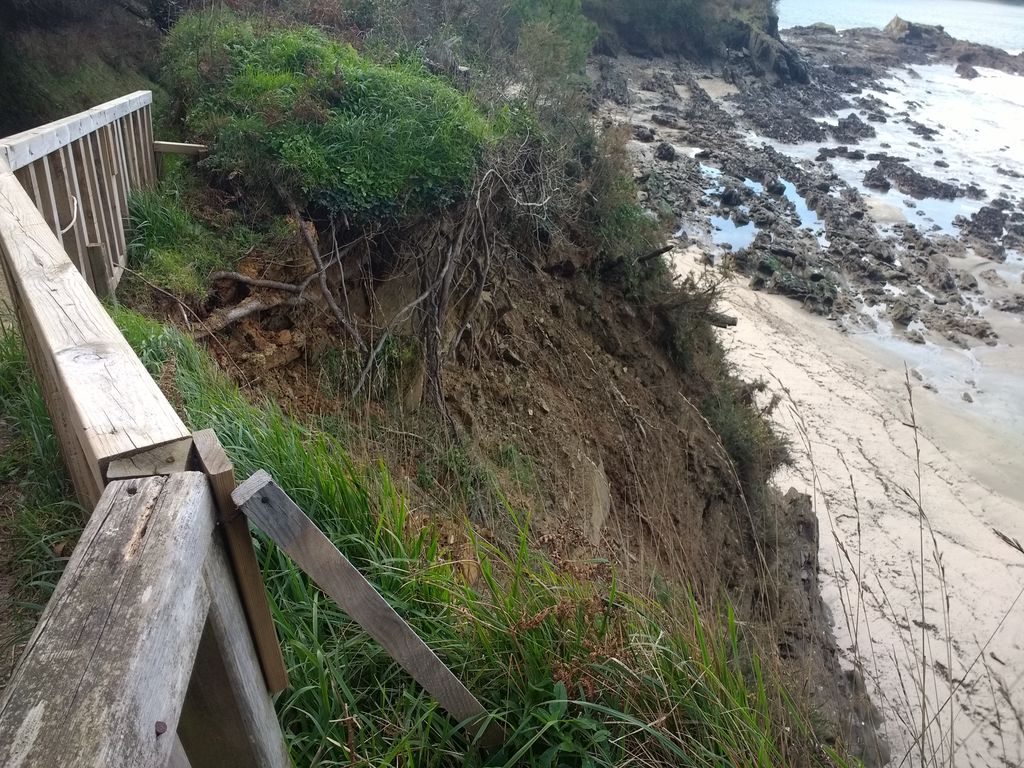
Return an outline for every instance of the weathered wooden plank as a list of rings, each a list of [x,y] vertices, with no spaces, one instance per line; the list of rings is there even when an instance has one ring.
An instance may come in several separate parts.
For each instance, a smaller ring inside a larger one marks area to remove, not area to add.
[[[106,243],[108,239],[102,226],[98,187],[94,165],[89,161],[88,148],[88,136],[69,145],[69,150],[72,156],[75,176],[79,192],[80,214],[84,228],[86,246]]]
[[[210,601],[202,570],[213,540],[215,515],[208,483],[201,473],[114,483],[107,488],[31,638],[0,704],[0,763],[8,768],[63,766],[117,766],[121,768],[164,766],[172,754],[181,707]]]
[[[98,243],[87,245],[86,250],[86,264],[92,276],[92,288],[98,299],[105,299],[113,293],[113,278],[109,259],[105,245]]]
[[[143,121],[144,131],[143,135],[145,155],[147,164],[150,185],[155,186],[158,180],[156,169],[156,156],[154,148],[154,135],[152,119],[152,107],[148,105],[140,111]]]
[[[87,268],[85,245],[79,227],[81,220],[78,201],[74,194],[67,166],[66,148],[62,148],[43,159],[50,168],[56,204],[58,230],[56,234],[63,244],[66,253],[85,278],[90,287],[93,287],[91,270]]]
[[[126,262],[127,246],[121,204],[121,194],[114,165],[109,126],[106,126],[93,135],[104,189],[105,210],[109,220],[110,231],[114,238],[111,250],[112,262],[116,266]]]
[[[135,187],[133,173],[130,165],[126,146],[120,121],[115,121],[109,125],[113,139],[115,151],[117,175],[124,192],[122,214],[127,219],[128,211],[128,197]]]
[[[60,450],[79,501],[86,508],[94,507],[101,496],[103,489],[100,479],[92,470],[79,441],[76,427],[72,424],[67,410],[60,406],[64,393],[53,367],[53,361],[42,353],[43,346],[36,340],[35,330],[29,326],[21,325],[21,331],[30,365],[35,370],[60,446]],[[5,266],[4,271],[8,273],[9,292],[18,316],[22,315],[14,284]],[[49,375],[41,376],[39,371],[50,371]]]
[[[38,348],[32,359],[37,375],[53,398],[47,402],[54,419],[66,416],[87,467],[71,470],[73,475],[89,474],[96,480],[91,489],[76,487],[84,504],[91,506],[97,501],[96,488],[103,486],[103,474],[110,460],[189,437],[190,433],[64,252],[61,245],[13,174],[0,164],[0,254],[10,278],[13,299],[23,331]],[[66,457],[75,455],[74,448],[67,450]]]
[[[288,687],[288,676],[270,610],[264,584],[245,517],[239,513],[231,497],[236,485],[233,465],[213,430],[204,430],[194,434],[193,439],[199,466],[208,475],[214,494],[239,594],[248,622],[249,630],[257,651],[267,688],[272,693],[278,693]]]
[[[208,146],[200,144],[175,142],[159,141],[153,141],[153,148],[156,154],[171,154],[191,156],[203,155],[208,153]]]
[[[111,461],[106,470],[106,478],[108,482],[118,480],[175,474],[192,469],[193,442],[190,437],[182,440]]]
[[[91,176],[94,186],[96,211],[99,222],[97,242],[104,246],[109,263],[108,270],[112,276],[114,265],[118,263],[118,257],[124,233],[115,218],[113,198],[111,190],[111,179],[106,169],[100,144],[101,134],[97,132],[83,138],[82,142],[85,148],[85,159],[91,170]],[[111,288],[117,287],[111,284]]]
[[[132,132],[130,128],[130,116],[126,116],[111,124],[117,134],[127,173],[128,187],[129,192],[136,190],[140,187],[138,176],[137,162],[132,142]]]
[[[5,159],[13,171],[23,167],[119,119],[152,103],[152,93],[148,91],[138,91],[51,123],[0,139],[0,158]]]
[[[43,197],[40,188],[39,181],[36,169],[36,163],[26,166],[29,176],[31,188],[26,188],[29,192],[35,204],[40,211],[44,211],[43,204]]]
[[[270,695],[267,690],[239,597],[236,592],[223,541],[217,536],[204,567],[204,579],[211,596],[209,616],[197,656],[178,731],[193,768],[288,768],[291,764]]]
[[[40,209],[51,230],[59,241],[63,241],[60,232],[62,226],[56,198],[53,176],[51,172],[49,156],[45,156],[37,163],[39,180],[45,189],[43,207]]]
[[[266,472],[260,471],[237,488],[232,497],[241,510],[282,549],[335,601],[459,722],[469,722],[479,726],[488,714],[480,703],[393,608],[272,479]],[[500,730],[492,725],[483,739],[490,747],[501,740]]]

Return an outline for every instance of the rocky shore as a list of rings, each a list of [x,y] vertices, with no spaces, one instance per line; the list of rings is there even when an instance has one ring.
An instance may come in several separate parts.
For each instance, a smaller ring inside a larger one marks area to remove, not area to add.
[[[1003,401],[975,380],[984,355],[1011,363],[1015,377],[1022,372],[1014,353],[1024,312],[1024,179],[1007,142],[977,154],[969,148],[973,126],[961,127],[957,112],[972,105],[988,92],[961,91],[960,83],[1004,85],[1003,79],[1024,74],[1024,57],[954,39],[940,29],[896,19],[884,30],[838,31],[824,24],[790,30],[769,45],[749,46],[705,67],[685,61],[604,56],[592,62],[593,95],[599,120],[632,126],[631,150],[646,207],[674,233],[675,258],[680,271],[715,269],[757,291],[786,296],[817,317],[813,333],[796,334],[795,315],[750,297],[731,302],[741,324],[737,338],[754,347],[739,355],[743,374],[807,377],[800,405],[809,408],[806,439],[837,449],[838,461],[798,467],[814,495],[819,470],[833,483],[859,482],[869,501],[875,551],[865,556],[887,570],[894,601],[913,603],[916,582],[904,564],[915,511],[893,495],[913,470],[913,450],[891,431],[905,420],[904,362],[917,382],[995,421],[1003,418],[1011,436],[1017,428]],[[1002,464],[970,492],[956,490],[978,482],[964,458],[959,468],[938,434],[929,445],[942,456],[946,473],[934,487],[935,511],[953,568],[967,593],[980,589],[986,562],[1014,569],[1010,556],[985,550],[992,523],[978,509],[1006,511],[1015,505]],[[888,726],[882,724],[857,673],[823,683],[818,700],[824,718],[868,765],[880,765],[914,747],[905,732],[907,706],[882,706]],[[972,723],[960,749],[974,760],[998,759],[1003,720],[1015,714],[1014,702],[979,701],[973,682],[955,709]],[[846,509],[845,520],[822,538],[824,589],[838,631],[841,595],[861,588],[832,567],[841,556],[834,543],[861,539],[860,525]],[[1010,594],[992,602],[964,600],[950,620],[957,646],[953,666],[963,672],[970,663],[971,631],[994,626]],[[812,607],[819,587],[814,574],[807,593],[817,622],[797,640],[804,658],[815,642],[826,673],[838,653],[848,671],[859,663],[855,628],[837,646],[828,638],[825,615]],[[853,362],[828,362],[829,333],[848,333],[880,342]],[[875,659],[875,694],[881,699],[902,683],[899,661]],[[945,412],[935,422],[961,436],[964,446],[997,446],[1002,438],[978,438]],[[961,355],[969,370],[940,375],[914,362]],[[872,620],[891,624],[878,635],[895,644],[903,641],[905,626],[879,607]],[[857,702],[852,719],[827,703],[841,694]],[[860,453],[848,463],[832,440],[854,440]],[[858,499],[833,490],[831,502],[856,507]],[[903,361],[879,377],[878,360]],[[947,685],[950,673],[936,667],[937,689]],[[765,349],[754,348],[761,337],[776,339]],[[874,434],[888,435],[869,454]],[[1011,641],[1000,657],[1019,655]],[[851,389],[833,377],[861,381]]]
[[[893,71],[914,79],[917,67],[941,65],[969,79],[980,65],[1009,73],[1024,72],[1024,57],[954,40],[938,29],[896,21],[886,30],[854,30],[840,34],[824,25],[787,31],[786,38],[812,74],[808,82],[781,83],[748,53],[733,54],[717,67],[623,57],[598,59],[594,71],[600,113],[606,121],[631,122],[635,138],[631,146],[650,210],[672,226],[682,247],[691,242],[711,247],[716,259],[748,275],[754,287],[786,295],[850,328],[886,322],[913,343],[932,340],[965,348],[997,343],[998,333],[982,310],[990,306],[1018,312],[1024,298],[988,292],[1006,279],[979,278],[967,265],[978,256],[996,268],[1024,247],[1024,189],[1017,170],[1008,164],[994,169],[1006,183],[991,189],[957,176],[944,157],[940,127],[918,119],[912,108],[899,110],[878,96],[892,90]],[[970,212],[940,226],[924,218],[933,207],[970,201]],[[912,158],[880,140],[891,125],[911,134]],[[898,196],[903,215],[881,200]],[[849,170],[844,175],[836,171],[839,162]]]

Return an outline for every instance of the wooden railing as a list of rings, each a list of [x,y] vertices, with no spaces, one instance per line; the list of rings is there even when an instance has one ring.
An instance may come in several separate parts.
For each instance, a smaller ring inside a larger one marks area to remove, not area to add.
[[[152,94],[148,91],[140,91],[106,103],[68,118],[6,138],[0,144],[0,156],[14,173],[91,288],[102,298],[113,291],[126,265],[127,247],[124,225],[130,192],[156,184],[157,170],[153,141],[151,108]]]
[[[0,701],[0,765],[14,768],[72,766],[231,768],[281,768],[290,764],[271,698],[289,684],[249,532],[246,514],[373,638],[487,748],[499,745],[504,736],[481,704],[390,605],[268,476],[260,472],[237,489],[232,465],[213,431],[191,434],[96,297],[112,291],[126,264],[125,224],[129,192],[154,184],[159,166],[154,153],[200,154],[201,145],[153,142],[148,92],[136,93],[73,117],[0,141],[0,257],[29,358],[42,390],[77,496],[93,513]]]
[[[287,680],[246,522],[230,501],[235,485],[231,464],[213,433],[191,434],[96,298],[113,289],[127,258],[124,228],[129,193],[156,182],[149,93],[142,91],[70,118],[0,141],[0,256],[31,364],[40,383],[79,501],[94,510],[0,702],[0,766],[287,766],[289,761],[270,695],[286,687]]]

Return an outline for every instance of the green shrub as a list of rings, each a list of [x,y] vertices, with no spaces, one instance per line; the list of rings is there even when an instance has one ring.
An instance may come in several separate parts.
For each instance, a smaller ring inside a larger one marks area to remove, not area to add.
[[[512,9],[518,16],[520,38],[524,29],[546,28],[558,42],[563,59],[562,74],[581,71],[597,37],[597,26],[583,14],[581,0],[512,0]]]
[[[589,196],[585,219],[588,231],[595,240],[600,261],[604,266],[613,263],[621,265],[627,294],[643,293],[641,283],[647,278],[659,276],[658,270],[645,269],[637,260],[662,243],[666,234],[664,225],[649,215],[638,202],[638,190],[632,174],[632,162],[626,147],[630,127],[623,125],[617,125],[607,129],[595,140],[593,164],[589,172]]]
[[[267,195],[277,184],[302,207],[314,205],[356,221],[373,217],[410,215],[441,207],[465,191],[474,177],[481,150],[492,134],[489,124],[470,99],[410,61],[383,67],[360,56],[351,46],[332,40],[314,27],[266,27],[221,11],[186,15],[174,27],[166,44],[167,78],[190,133],[213,146],[207,167],[251,191]]]
[[[724,23],[732,19],[738,19],[758,28],[771,28],[774,15],[774,0],[650,0],[583,0],[583,11],[594,20],[606,37],[638,55],[664,55],[674,53],[703,56],[713,53],[722,43],[725,30]]]

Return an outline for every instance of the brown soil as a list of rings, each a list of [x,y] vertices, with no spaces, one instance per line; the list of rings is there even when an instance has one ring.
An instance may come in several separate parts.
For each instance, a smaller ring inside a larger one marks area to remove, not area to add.
[[[330,313],[316,302],[257,314],[205,339],[209,351],[250,394],[267,397],[301,420],[320,417],[335,429],[357,461],[384,461],[409,501],[413,521],[452,516],[452,551],[464,543],[459,512],[467,514],[483,536],[513,544],[516,532],[512,514],[528,514],[531,539],[564,571],[598,576],[613,569],[636,588],[658,598],[667,584],[693,588],[701,605],[710,609],[727,593],[741,617],[751,620],[745,632],[763,655],[815,709],[824,742],[845,743],[865,737],[850,730],[850,700],[858,681],[843,680],[818,590],[817,527],[803,495],[783,498],[771,491],[750,509],[725,448],[696,406],[704,396],[698,377],[684,374],[667,356],[652,319],[617,292],[581,272],[568,279],[525,269],[508,279],[509,290],[484,297],[480,330],[444,368],[446,400],[459,436],[450,436],[433,413],[419,407],[423,372],[404,371],[390,391],[371,400],[350,398],[350,382],[339,386],[328,373],[327,357],[345,344]],[[237,267],[248,276],[289,281],[311,268],[299,251],[268,259],[255,253]],[[397,278],[377,288],[375,313],[385,317],[415,295],[413,280]],[[274,295],[223,282],[217,285],[217,306]],[[869,701],[853,717],[872,729]],[[356,315],[366,316],[367,310],[352,290],[348,298]],[[501,488],[500,494],[480,481],[481,470]]]
[[[647,580],[654,571],[678,584],[693,584],[707,595],[757,582],[744,565],[752,535],[734,470],[722,446],[693,403],[699,397],[650,337],[653,329],[621,298],[597,291],[589,279],[560,280],[537,272],[515,285],[515,302],[491,314],[500,316],[469,359],[452,360],[444,373],[449,408],[473,457],[492,468],[513,502],[531,513],[531,529],[537,541],[564,564],[602,556]],[[320,359],[337,333],[327,315],[317,309],[304,308],[239,322],[223,342],[207,344],[211,352],[245,386],[258,390],[301,419],[313,414],[341,416],[356,425],[349,448],[366,461],[383,457],[417,503],[429,505],[434,483],[417,476],[417,468],[436,450],[437,430],[429,416],[382,402],[354,403],[328,391]],[[504,513],[491,509],[466,509],[499,530]],[[403,402],[416,399],[415,375],[406,383]],[[522,458],[523,472],[510,466]]]

